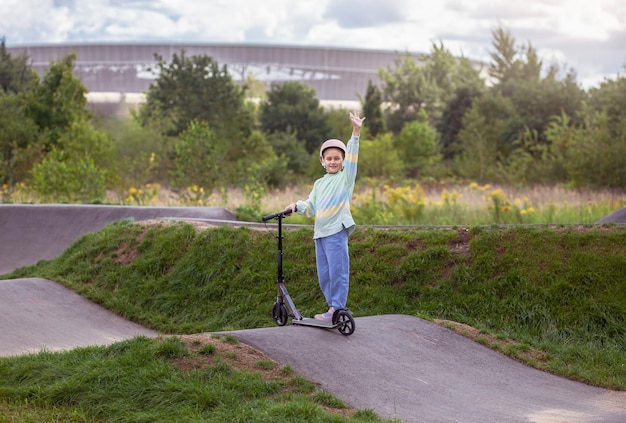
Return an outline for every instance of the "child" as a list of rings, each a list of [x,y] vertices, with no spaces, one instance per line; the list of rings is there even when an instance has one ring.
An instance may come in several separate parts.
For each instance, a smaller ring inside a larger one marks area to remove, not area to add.
[[[353,127],[352,136],[346,147],[342,141],[335,139],[325,140],[320,149],[320,162],[328,173],[315,182],[307,200],[290,204],[284,209],[311,217],[315,216],[314,235],[316,254],[316,261],[319,283],[329,307],[327,312],[315,315],[315,319],[330,321],[335,310],[346,306],[349,286],[349,271],[348,236],[355,230],[355,223],[350,212],[350,201],[352,196],[356,178],[360,131],[364,118],[360,118],[357,111],[348,114]]]

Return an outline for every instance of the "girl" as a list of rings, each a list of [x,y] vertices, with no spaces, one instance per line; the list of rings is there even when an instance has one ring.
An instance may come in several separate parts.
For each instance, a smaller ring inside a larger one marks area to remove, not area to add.
[[[350,212],[350,202],[354,188],[357,170],[360,130],[365,117],[359,118],[359,112],[350,112],[349,117],[353,127],[352,135],[346,146],[342,141],[335,139],[325,140],[320,149],[320,160],[327,173],[315,182],[307,200],[301,200],[288,205],[285,209],[310,217],[315,217],[314,236],[316,252],[316,261],[319,284],[329,307],[328,311],[315,315],[315,319],[331,321],[335,309],[345,308],[348,294],[350,266],[348,248],[348,236],[355,230],[355,223]]]

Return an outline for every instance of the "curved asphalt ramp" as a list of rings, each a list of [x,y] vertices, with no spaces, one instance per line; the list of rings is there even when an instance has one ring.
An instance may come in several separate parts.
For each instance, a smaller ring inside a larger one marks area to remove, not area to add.
[[[156,337],[157,333],[124,319],[93,303],[71,290],[55,282],[38,278],[0,280],[0,355],[14,355],[37,352],[43,350],[53,351],[69,349],[81,346],[98,345],[105,345],[140,335]]]
[[[119,317],[105,309],[90,302],[81,296],[57,283],[43,279],[33,279],[0,280],[0,355],[13,355],[38,351],[43,349],[58,350],[90,345],[103,345],[139,335],[155,336],[156,333]],[[119,220],[131,218],[137,221],[153,219],[197,219],[223,224],[236,220],[233,214],[220,207],[148,207],[81,205],[4,205],[0,206],[0,274],[5,274],[23,266],[36,264],[40,260],[56,258],[83,234],[100,231],[104,226]]]
[[[521,422],[556,423],[608,422],[626,423],[626,392],[614,392],[564,379],[526,366],[450,330],[431,322],[405,315],[385,315],[357,318],[355,334],[346,337],[333,330],[294,326],[247,330],[228,332],[244,343],[254,347],[283,364],[288,364],[298,373],[355,407],[361,409],[371,408],[381,416],[400,419],[407,422],[513,423]]]
[[[601,219],[594,223],[596,224],[613,223],[620,224],[626,224],[626,207],[617,210],[613,212]]]
[[[220,221],[231,221],[236,220],[234,215],[221,207],[143,207],[87,205],[0,205],[0,274],[8,273],[22,266],[37,264],[38,260],[55,258],[67,249],[73,242],[86,233],[98,231],[108,224],[123,219],[132,218],[137,221],[164,218],[189,218]]]
[[[428,321],[404,315],[388,315],[356,318],[356,332],[347,338],[338,332],[300,326],[277,327],[229,332],[242,342],[258,349],[281,364],[288,364],[297,372],[357,409],[372,409],[381,416],[411,422],[512,423],[523,422],[546,423],[626,423],[626,392],[614,392],[571,381],[527,367],[449,330]],[[42,349],[57,350],[89,345],[103,345],[139,335],[152,336],[156,333],[116,316],[57,283],[43,279],[33,278],[0,281],[0,355],[12,355],[38,351]],[[168,208],[97,206],[38,206],[0,205],[0,273],[7,273],[18,267],[58,256],[82,234],[97,231],[110,222],[131,217],[137,220],[164,218],[188,218],[219,221],[231,220],[229,213],[219,208]]]

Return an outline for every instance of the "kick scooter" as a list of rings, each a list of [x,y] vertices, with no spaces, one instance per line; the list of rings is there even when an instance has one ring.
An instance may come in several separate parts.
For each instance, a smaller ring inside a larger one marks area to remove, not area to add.
[[[354,333],[355,327],[355,322],[349,309],[345,308],[338,309],[334,311],[331,321],[325,321],[304,317],[298,310],[289,294],[285,285],[285,279],[283,273],[282,259],[283,255],[282,246],[282,221],[287,215],[291,214],[291,210],[285,210],[277,213],[265,216],[261,219],[264,223],[275,218],[278,222],[278,234],[276,237],[278,241],[278,269],[277,280],[278,292],[277,299],[272,308],[272,316],[275,323],[279,326],[285,326],[290,316],[292,319],[292,324],[296,325],[309,326],[327,329],[337,329],[343,335],[348,336]]]

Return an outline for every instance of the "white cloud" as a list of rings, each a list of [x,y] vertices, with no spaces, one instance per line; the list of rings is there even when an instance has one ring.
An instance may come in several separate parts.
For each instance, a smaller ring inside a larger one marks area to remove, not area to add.
[[[0,13],[0,35],[6,38],[7,43],[24,43],[28,42],[51,43],[63,41],[66,39],[66,34],[73,24],[67,15],[67,8],[63,7],[54,7],[52,1],[48,1],[43,3],[30,0],[2,0],[2,13]]]

